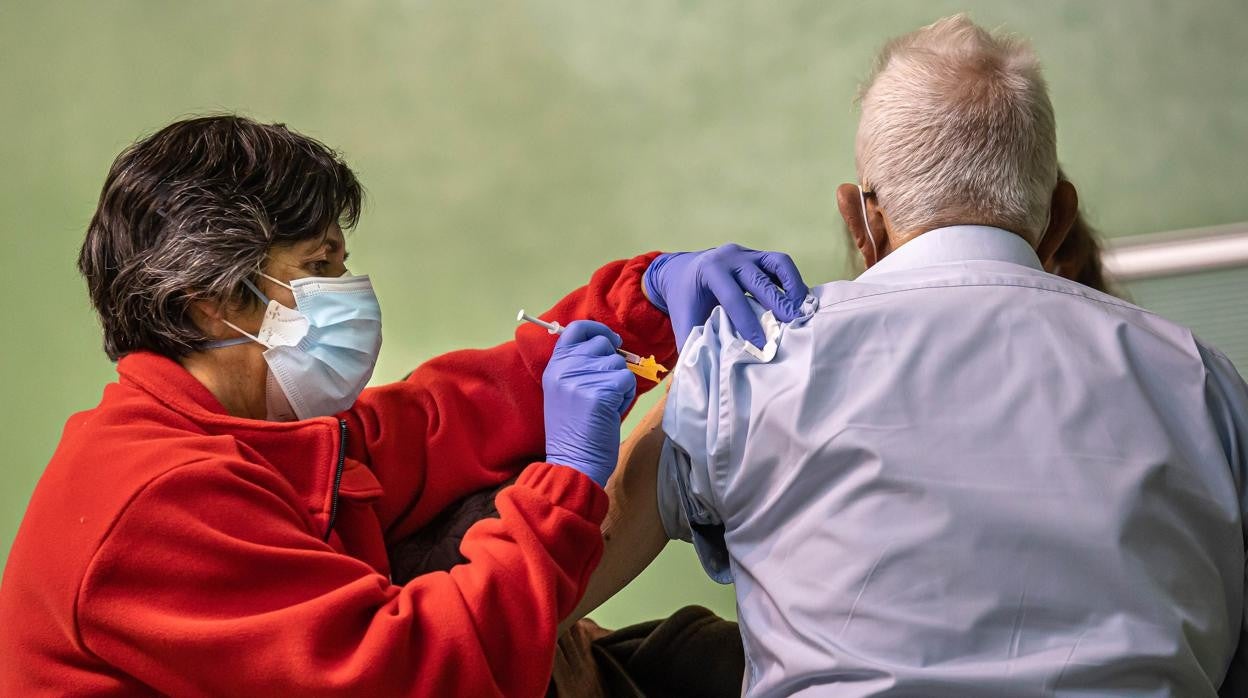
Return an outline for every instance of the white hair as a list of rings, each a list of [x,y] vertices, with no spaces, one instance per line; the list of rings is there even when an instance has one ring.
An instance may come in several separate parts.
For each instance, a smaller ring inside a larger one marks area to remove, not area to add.
[[[880,54],[874,72],[860,90],[861,117],[855,143],[859,181],[873,192],[894,229],[905,232],[956,224],[987,224],[1011,230],[1035,242],[1043,232],[1058,174],[1055,119],[1039,63],[1029,45],[1014,37],[991,34],[958,14],[887,42]]]

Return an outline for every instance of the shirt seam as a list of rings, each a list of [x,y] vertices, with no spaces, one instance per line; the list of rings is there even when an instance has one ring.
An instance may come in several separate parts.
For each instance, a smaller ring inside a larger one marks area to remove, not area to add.
[[[930,285],[916,286],[873,292],[833,301],[825,305],[821,302],[819,308],[812,314],[818,314],[839,305],[867,298],[906,292],[956,288],[997,287],[1010,287],[1031,289],[1036,291],[1057,293],[1125,309],[1139,311],[1151,316],[1164,320],[1165,318],[1151,311],[1118,299],[1111,300],[1102,298],[1098,298],[1070,290],[1047,288],[1033,284],[1021,283],[1004,282],[1000,283],[941,283]],[[858,283],[851,280],[849,283]]]

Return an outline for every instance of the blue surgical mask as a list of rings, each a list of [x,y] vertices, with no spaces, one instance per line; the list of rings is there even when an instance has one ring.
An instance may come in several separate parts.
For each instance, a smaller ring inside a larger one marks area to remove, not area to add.
[[[381,314],[379,304],[368,276],[310,277],[296,279],[287,284],[262,273],[265,278],[291,289],[297,307],[292,309],[270,299],[249,281],[243,281],[267,306],[260,330],[254,336],[226,320],[227,325],[243,334],[243,338],[211,342],[206,346],[212,349],[254,340],[267,348],[263,355],[269,368],[266,391],[267,416],[270,420],[283,421],[332,415],[351,408],[371,377],[381,347]]]

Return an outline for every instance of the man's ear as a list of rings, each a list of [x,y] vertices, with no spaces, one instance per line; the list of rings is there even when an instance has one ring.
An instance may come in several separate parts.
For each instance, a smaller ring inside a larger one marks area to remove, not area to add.
[[[866,200],[866,215],[870,216],[871,233],[868,233],[867,222],[864,218],[863,203],[859,187],[855,184],[845,183],[837,187],[836,194],[839,211],[847,226],[855,246],[862,256],[866,268],[872,267],[882,256],[877,245],[881,243],[887,243],[886,227],[882,216],[872,200]],[[872,233],[876,236],[876,241],[872,241]]]
[[[1059,180],[1052,194],[1049,224],[1037,249],[1037,255],[1045,269],[1050,268],[1054,256],[1069,233],[1078,212],[1078,195],[1073,184],[1065,180]]]

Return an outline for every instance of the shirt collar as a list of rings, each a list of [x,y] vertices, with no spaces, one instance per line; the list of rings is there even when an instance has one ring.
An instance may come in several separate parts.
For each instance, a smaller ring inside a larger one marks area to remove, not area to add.
[[[1024,238],[1012,232],[995,227],[978,225],[961,225],[939,228],[923,233],[901,245],[859,276],[859,280],[890,272],[913,269],[940,264],[976,260],[998,261],[1016,264],[1042,271],[1042,266],[1035,252]]]

